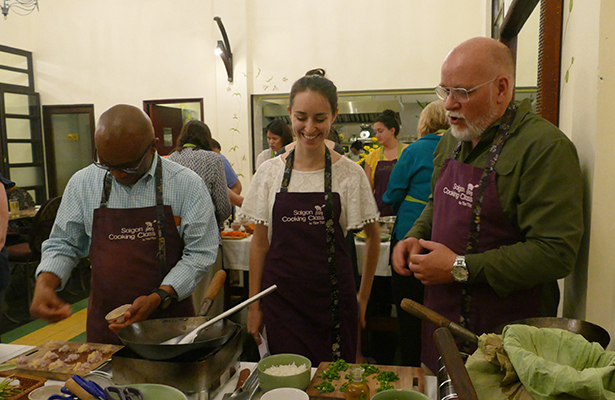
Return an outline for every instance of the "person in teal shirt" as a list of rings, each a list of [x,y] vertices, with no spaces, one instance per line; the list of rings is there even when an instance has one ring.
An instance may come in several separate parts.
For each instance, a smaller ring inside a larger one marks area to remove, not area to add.
[[[392,250],[397,242],[403,239],[425,207],[431,192],[431,178],[433,171],[433,155],[442,135],[448,129],[449,124],[443,102],[438,100],[428,104],[421,113],[417,130],[419,139],[404,150],[393,170],[390,177],[386,192],[383,196],[383,201],[392,207],[396,214],[395,224],[393,229],[390,249]],[[402,310],[400,305],[401,299],[408,298],[422,303],[423,298],[423,284],[413,276],[408,277],[397,274],[392,268],[392,299],[396,307],[401,337],[400,344],[402,365],[420,367],[421,343],[421,321]]]

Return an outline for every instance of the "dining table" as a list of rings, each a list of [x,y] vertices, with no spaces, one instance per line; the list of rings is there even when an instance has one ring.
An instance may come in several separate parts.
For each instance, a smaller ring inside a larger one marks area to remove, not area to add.
[[[223,268],[227,270],[249,271],[249,253],[252,235],[250,235],[244,238],[226,237],[222,237],[222,256]],[[378,262],[375,275],[386,277],[391,276],[391,268],[389,263],[390,241],[381,241]],[[357,264],[359,267],[359,273],[361,273],[364,258],[365,246],[365,242],[355,237],[354,239],[357,257]]]

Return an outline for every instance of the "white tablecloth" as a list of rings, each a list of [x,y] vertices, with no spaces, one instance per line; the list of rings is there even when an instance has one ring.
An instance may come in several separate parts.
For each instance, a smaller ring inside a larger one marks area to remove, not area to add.
[[[249,271],[249,251],[252,235],[240,240],[228,239],[222,239],[223,259],[223,268],[244,271]],[[389,266],[389,256],[390,242],[381,242],[376,276],[391,276],[391,270]],[[355,239],[355,242],[359,272],[361,272],[364,257],[365,243]]]

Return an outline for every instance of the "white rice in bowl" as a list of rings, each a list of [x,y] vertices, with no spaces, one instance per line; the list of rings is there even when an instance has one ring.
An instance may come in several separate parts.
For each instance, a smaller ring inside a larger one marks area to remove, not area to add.
[[[280,365],[274,365],[263,371],[267,374],[275,376],[290,376],[297,375],[301,373],[306,371],[308,368],[306,364],[302,364],[298,367],[294,361],[292,364]]]

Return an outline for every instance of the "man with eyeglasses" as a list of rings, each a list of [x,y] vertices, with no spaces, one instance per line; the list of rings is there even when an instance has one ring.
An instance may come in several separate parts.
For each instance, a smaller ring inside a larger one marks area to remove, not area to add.
[[[49,239],[42,245],[42,259],[37,271],[37,280],[31,308],[32,315],[53,322],[68,318],[71,314],[70,306],[56,296],[56,290],[66,284],[72,269],[82,257],[89,256],[92,267],[92,289],[88,304],[87,342],[122,344],[116,334],[123,326],[150,318],[194,316],[194,312],[190,296],[196,285],[215,261],[219,242],[219,235],[212,201],[203,180],[191,170],[158,156],[156,146],[158,142],[149,117],[138,108],[126,105],[116,105],[102,114],[95,130],[96,155],[93,164],[77,172],[68,183]],[[108,324],[105,318],[107,313],[124,304],[130,304],[124,324]]]
[[[514,63],[507,46],[490,38],[475,38],[464,42],[448,54],[441,68],[441,81],[435,92],[445,103],[451,126],[440,142],[434,154],[434,173],[432,177],[432,194],[424,211],[406,236],[394,249],[392,260],[396,272],[403,275],[413,275],[425,284],[424,305],[454,321],[460,323],[476,334],[491,332],[501,324],[524,318],[556,315],[559,299],[557,280],[566,277],[574,267],[583,232],[583,182],[576,150],[571,141],[556,127],[530,111],[530,101],[525,101],[517,106],[513,103]],[[423,322],[422,362],[435,371],[438,354],[432,338],[435,326]]]

